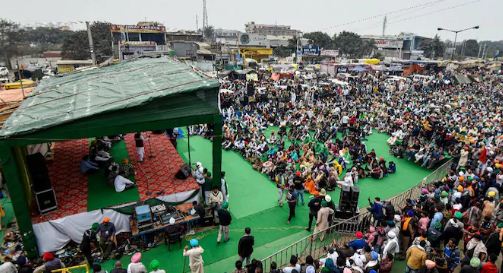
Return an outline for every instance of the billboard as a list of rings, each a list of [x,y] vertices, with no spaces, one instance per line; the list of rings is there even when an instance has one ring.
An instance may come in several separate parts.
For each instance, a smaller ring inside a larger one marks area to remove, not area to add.
[[[303,46],[302,51],[302,56],[319,56],[320,54],[320,47],[316,45],[308,44],[310,45],[307,45]]]
[[[374,39],[375,44],[377,48],[397,48],[395,49],[403,48],[403,40],[397,39]]]
[[[323,49],[322,51],[321,49],[321,56],[336,57],[339,55],[339,50],[327,50]]]
[[[121,33],[125,32],[138,33],[162,33],[166,32],[165,26],[159,25],[111,25],[111,32],[117,32]]]

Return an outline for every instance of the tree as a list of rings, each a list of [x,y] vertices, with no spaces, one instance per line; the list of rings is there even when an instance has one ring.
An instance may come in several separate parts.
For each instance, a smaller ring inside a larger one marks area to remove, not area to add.
[[[334,34],[334,42],[335,48],[339,49],[340,53],[347,56],[351,58],[360,58],[367,55],[370,55],[375,48],[375,44],[373,40],[363,40],[358,34],[351,32],[344,31],[336,36]]]
[[[97,62],[100,63],[104,61],[112,56],[112,42],[110,32],[110,28],[111,24],[106,22],[93,22],[91,26],[91,31],[93,39],[95,53],[96,53]],[[91,58],[90,53],[87,31],[76,31],[65,40],[62,47],[62,54],[63,58],[68,59],[83,60]]]
[[[434,58],[443,57],[445,51],[446,45],[445,43],[441,41],[438,35],[436,35],[433,39],[429,40],[425,40],[419,47],[420,49],[424,51],[424,56],[428,58]]]
[[[286,57],[290,56],[295,52],[295,48],[289,47],[280,46],[273,49],[273,55],[279,57]]]
[[[477,41],[478,40],[471,39],[464,41],[464,48],[463,52],[462,52],[464,56],[475,57],[479,54],[479,45]]]
[[[332,49],[333,47],[333,42],[331,38],[328,34],[323,32],[317,31],[318,32],[314,32],[303,34],[303,38],[309,39],[312,43],[313,44],[325,49]]]
[[[103,62],[112,56],[112,38],[110,33],[111,27],[111,23],[107,22],[94,22],[91,26],[91,30],[93,38],[94,46],[96,54],[97,62],[99,63]]]
[[[3,61],[8,68],[13,68],[10,65],[10,58],[18,54],[18,45],[20,41],[19,25],[13,22],[1,19],[0,20],[0,61]]]
[[[90,53],[89,49],[87,31],[76,31],[65,40],[62,47],[62,55],[63,59],[81,60],[85,60],[90,59]]]
[[[207,27],[203,29],[203,33],[204,37],[206,40],[211,42],[214,41],[215,37],[215,30],[213,26],[207,26]]]

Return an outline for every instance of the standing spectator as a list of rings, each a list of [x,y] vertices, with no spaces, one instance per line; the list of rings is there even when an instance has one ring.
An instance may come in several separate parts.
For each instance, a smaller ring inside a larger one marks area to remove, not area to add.
[[[288,225],[289,224],[290,224],[292,218],[295,217],[295,212],[296,208],[297,198],[293,189],[291,188],[288,192],[286,197],[289,209]]]
[[[425,241],[421,241],[419,245],[414,245],[409,248],[406,253],[406,265],[409,273],[418,273],[425,268],[424,267],[427,256],[425,249],[426,243]]]
[[[496,267],[495,263],[498,258],[498,255],[494,254],[490,254],[489,257],[488,261],[482,265],[480,272],[481,273],[497,273],[498,271],[497,267]]]
[[[297,171],[295,176],[293,180],[295,193],[296,196],[299,201],[302,201],[302,207],[304,204],[304,182],[302,178],[302,175],[300,171]]]
[[[219,230],[217,238],[217,243],[220,243],[222,235],[223,233],[224,237],[224,242],[227,242],[229,239],[229,225],[231,224],[232,218],[232,217],[228,210],[227,211],[228,206],[228,202],[224,202],[221,207],[218,211],[218,216],[220,225],[219,226]]]
[[[380,200],[380,197],[375,197],[375,199],[374,203],[371,202],[369,197],[368,199],[369,205],[372,207],[368,210],[372,213],[374,221],[374,226],[377,226],[382,220],[384,216],[383,210],[383,206]]]
[[[251,229],[248,227],[245,228],[245,233],[241,238],[239,241],[238,246],[238,255],[240,256],[240,260],[246,264],[247,266],[250,262],[250,259],[253,252],[254,241],[254,237],[251,234]]]
[[[292,273],[293,270],[295,270],[300,273],[301,271],[301,267],[299,263],[298,265],[298,260],[297,256],[293,255],[291,255],[290,262],[290,264],[284,268],[283,269],[283,273]]]
[[[242,261],[239,260],[235,262],[235,271],[234,269],[233,273],[246,273],[247,271],[243,267]]]
[[[474,257],[475,258],[470,259],[469,262],[469,263],[463,265],[460,271],[460,273],[477,273],[479,272],[480,264],[481,263],[479,259]]]
[[[331,208],[327,207],[327,203],[324,199],[321,203],[321,207],[322,207],[318,212],[316,225],[314,231],[314,235],[318,232],[323,231],[329,228],[329,223],[328,219],[330,215],[334,213],[335,212]],[[326,232],[322,232],[321,236],[320,237],[321,242],[324,238]],[[313,236],[313,240],[315,239]]]
[[[0,272],[3,273],[16,273],[18,272],[16,266],[12,263],[12,259],[10,256],[6,256],[3,258],[3,262],[0,266]],[[42,272],[44,271],[40,271],[38,272]]]
[[[317,218],[318,211],[320,210],[321,206],[321,200],[320,198],[324,196],[315,196],[309,201],[308,205],[309,209],[309,219],[308,226],[306,229],[307,231],[311,231],[311,229],[312,223],[314,218]]]
[[[141,261],[142,255],[140,252],[136,252],[131,258],[131,262],[128,266],[127,269],[127,273],[146,273],[148,272],[146,268]]]
[[[18,267],[18,273],[33,273],[33,268],[31,264],[30,264],[28,260],[25,256],[21,255],[16,259],[16,264]]]
[[[183,256],[188,256],[189,258],[189,265],[191,272],[192,273],[204,273],[204,267],[203,269],[204,262],[202,257],[202,253],[204,253],[204,249],[203,248],[199,246],[199,241],[196,239],[191,239],[189,243],[190,243],[190,249],[186,245],[183,251]]]
[[[393,256],[391,253],[387,253],[387,254],[381,262],[380,267],[378,272],[381,273],[390,273],[392,269],[393,265]]]
[[[139,162],[143,162],[144,160],[144,138],[141,133],[142,132],[136,132],[134,136],[135,140],[135,144]]]
[[[165,270],[161,269],[159,269],[160,265],[160,263],[157,259],[153,259],[155,260],[152,260],[150,264],[150,268],[151,272],[149,273],[166,273]]]
[[[56,258],[52,252],[45,252],[42,258],[44,262],[44,264],[36,268],[35,267],[34,273],[50,272],[54,270],[60,269],[65,267],[64,263],[63,263],[57,258]]]
[[[118,260],[115,262],[114,269],[112,269],[110,273],[127,273],[127,270],[123,268],[122,264],[120,260]]]
[[[314,273],[316,272],[316,268],[314,264],[314,260],[312,256],[310,255],[309,254],[306,258],[305,271],[305,273]]]
[[[109,273],[105,270],[103,270],[101,265],[96,263],[97,264],[94,264],[92,265],[93,273]]]
[[[452,272],[459,264],[460,262],[460,252],[455,241],[455,239],[449,239],[448,244],[445,246],[444,251],[444,259],[446,260],[448,269]]]

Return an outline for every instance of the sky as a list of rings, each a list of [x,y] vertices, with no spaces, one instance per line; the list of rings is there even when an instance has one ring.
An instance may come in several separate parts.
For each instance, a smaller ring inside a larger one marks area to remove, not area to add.
[[[459,34],[458,40],[472,39],[483,40],[503,40],[503,17],[501,13],[503,6],[503,0],[323,0],[207,0],[208,23],[216,28],[232,29],[244,31],[244,23],[251,21],[263,24],[276,24],[289,25],[304,32],[323,31],[331,35],[345,30],[365,34],[381,35],[385,14],[388,22],[385,34],[390,35],[406,32],[432,37],[437,34],[443,39],[454,40],[454,33],[437,31],[438,27],[455,30],[467,28],[478,25],[481,27],[477,30],[470,30]],[[12,0],[0,0],[0,18],[34,26],[58,22],[72,23],[73,28],[82,28],[82,21],[106,21],[116,24],[133,24],[144,20],[161,22],[170,30],[196,30],[196,14],[199,19],[199,28],[202,24],[202,0],[42,0],[23,0],[22,3]]]

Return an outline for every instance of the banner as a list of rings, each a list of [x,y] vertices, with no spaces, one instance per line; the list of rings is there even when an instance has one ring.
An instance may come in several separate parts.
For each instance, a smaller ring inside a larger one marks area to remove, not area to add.
[[[339,50],[327,50],[323,49],[322,51],[321,49],[321,54],[319,55],[323,56],[332,57],[337,57],[339,54]]]
[[[308,44],[310,45],[303,46],[302,51],[302,55],[305,56],[319,56],[320,54],[320,47],[316,45],[314,45]]]
[[[165,26],[157,25],[111,25],[111,32],[118,32],[123,33],[121,32],[141,33],[162,33],[166,32]]]

